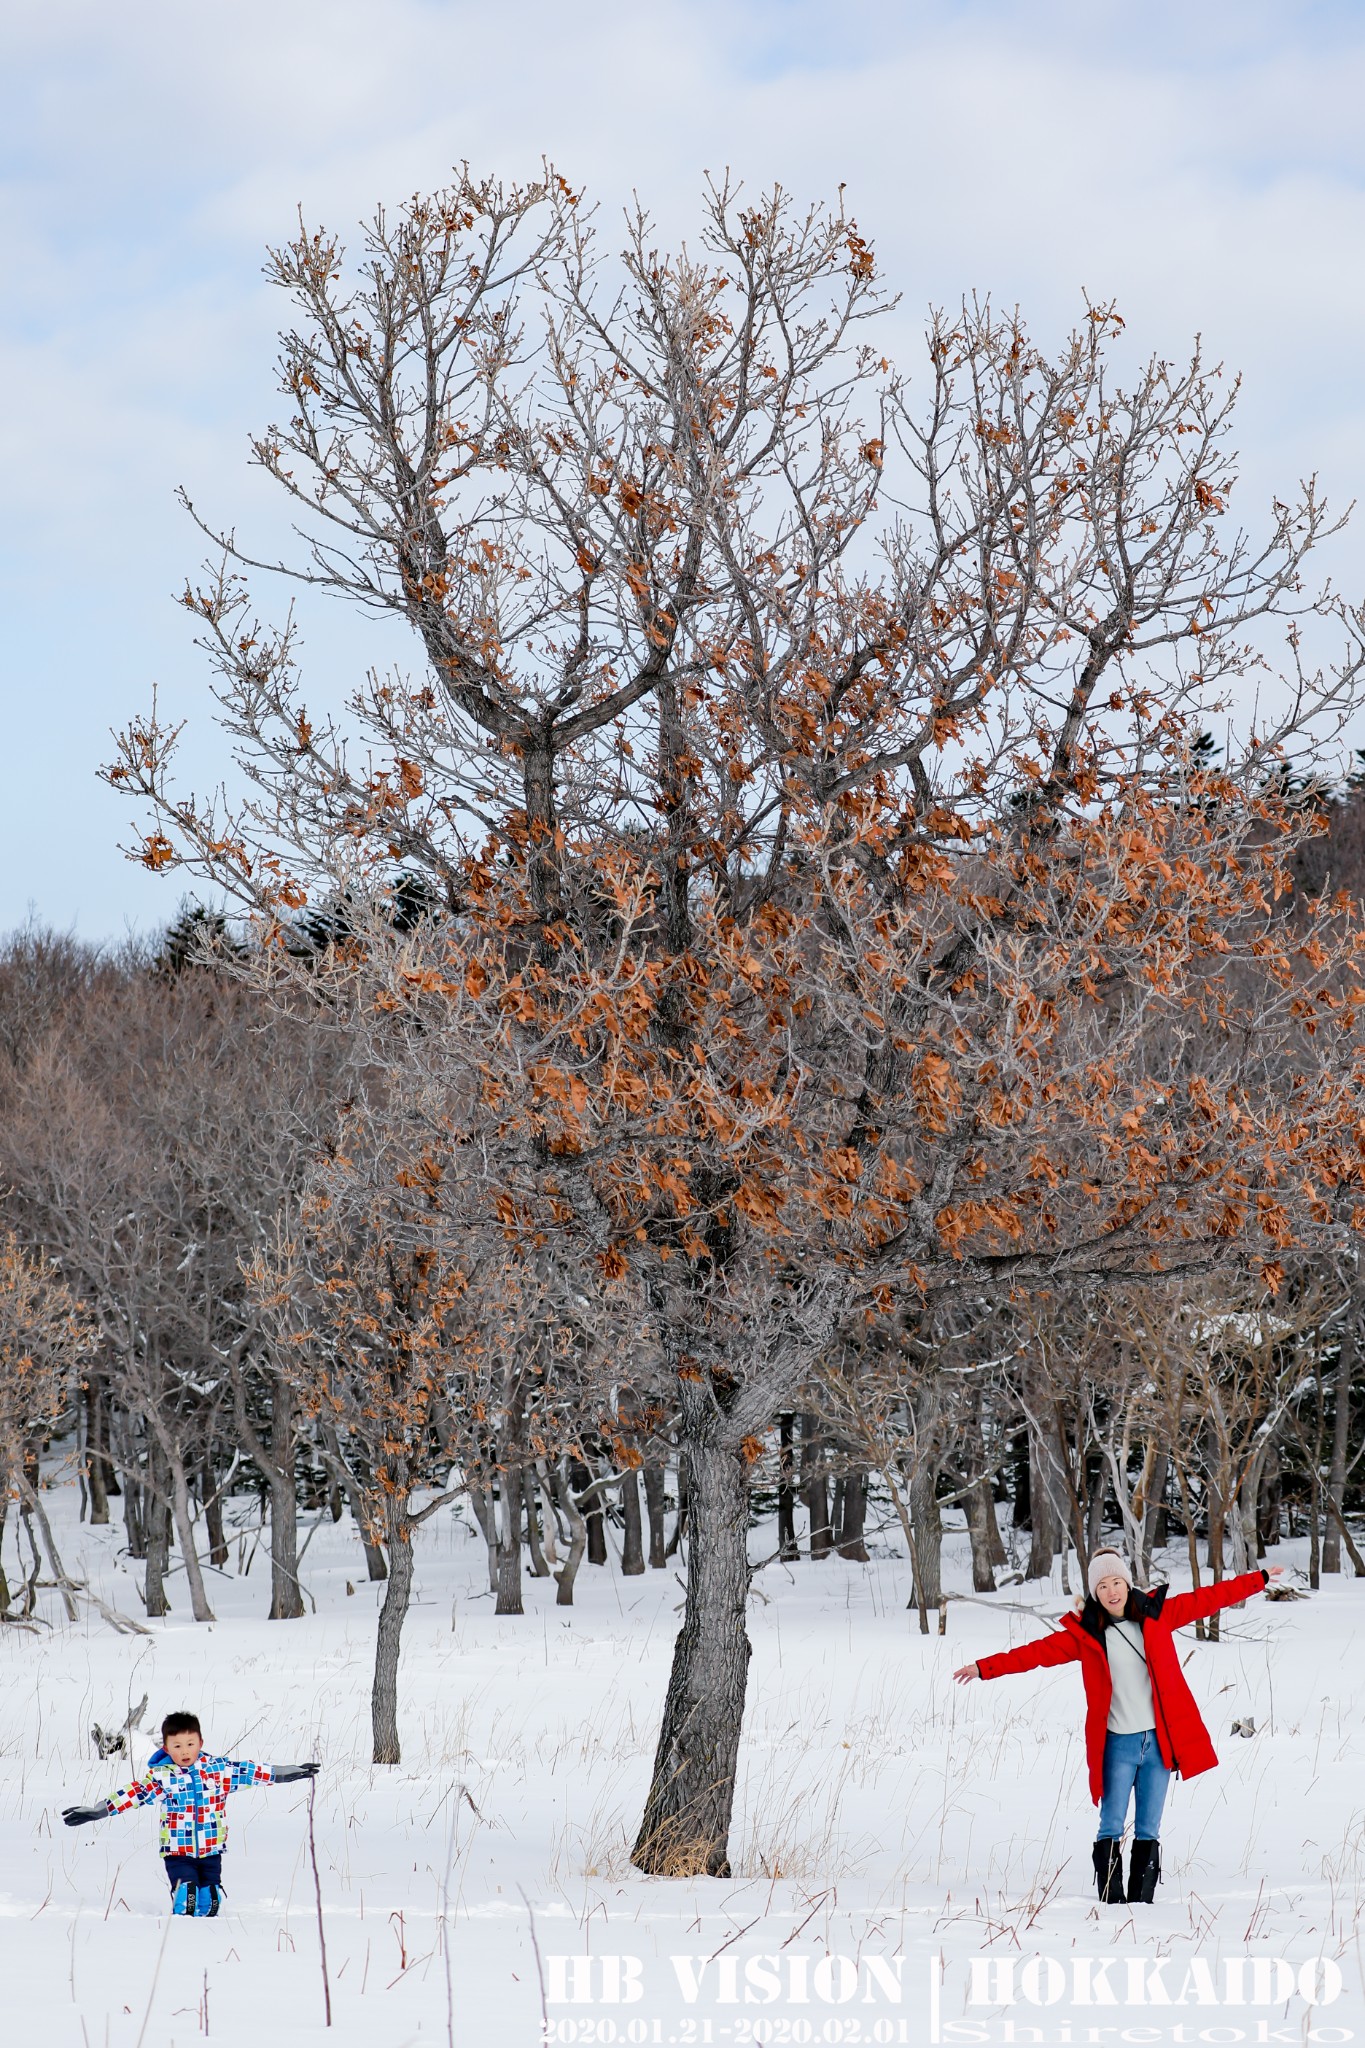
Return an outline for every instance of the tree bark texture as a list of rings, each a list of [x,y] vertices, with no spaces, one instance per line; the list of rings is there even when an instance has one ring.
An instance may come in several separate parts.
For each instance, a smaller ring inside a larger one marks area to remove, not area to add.
[[[645,1499],[649,1534],[649,1553],[648,1560],[650,1569],[666,1569],[666,1478],[664,1466],[656,1462],[646,1464],[643,1473]]]
[[[168,1475],[158,1446],[154,1440],[148,1445],[148,1483],[143,1493],[143,1513],[145,1556],[145,1605],[149,1618],[160,1618],[170,1612],[170,1604],[165,1589],[165,1577],[169,1560],[169,1515],[165,1500]],[[135,1491],[130,1483],[128,1490],[130,1495]]]
[[[686,1606],[675,1649],[652,1780],[631,1862],[650,1875],[729,1876],[729,1836],[750,1649],[745,1623],[749,1583],[747,1548],[749,1473],[739,1451],[711,1435],[700,1395],[687,1388],[684,1397],[685,1454],[688,1473],[689,1526]]]
[[[588,1532],[587,1523],[575,1500],[569,1474],[561,1461],[553,1469],[552,1481],[555,1499],[569,1529],[569,1550],[563,1565],[554,1574],[556,1586],[556,1606],[572,1606],[575,1580],[586,1549]]]
[[[622,1474],[620,1491],[623,1517],[623,1549],[621,1567],[623,1576],[642,1575],[646,1569],[643,1550],[643,1536],[638,1471],[628,1467]]]
[[[497,1572],[495,1614],[499,1616],[523,1615],[521,1540],[522,1488],[520,1468],[503,1471],[500,1481],[497,1504]]]
[[[971,1550],[973,1589],[977,1592],[995,1591],[994,1563],[989,1530],[994,1524],[994,1507],[989,1481],[983,1479],[967,1489],[963,1499]]]
[[[109,1521],[108,1413],[102,1387],[99,1381],[92,1375],[85,1388],[86,1430],[86,1458],[90,1497],[90,1520],[92,1525],[107,1525]]]
[[[1060,1543],[1060,1519],[1055,1506],[1051,1471],[1052,1457],[1051,1449],[1031,1426],[1028,1431],[1029,1455],[1030,1552],[1026,1575],[1030,1579],[1050,1576],[1053,1561]]]
[[[301,1618],[304,1610],[298,1571],[298,1543],[297,1502],[292,1474],[285,1475],[276,1468],[270,1478],[271,1560],[271,1602],[269,1616],[272,1620]]]
[[[837,1547],[839,1555],[851,1561],[870,1562],[864,1536],[867,1500],[867,1474],[862,1470],[847,1475],[838,1482]]]
[[[909,1474],[907,1490],[910,1516],[915,1538],[915,1554],[912,1562],[915,1573],[917,1602],[923,1609],[936,1607],[942,1596],[941,1560],[942,1552],[942,1518],[937,1496],[937,1468],[930,1460],[923,1459],[916,1462]]]
[[[833,1553],[834,1542],[823,1443],[819,1438],[816,1418],[808,1413],[802,1416],[801,1491],[808,1512],[810,1557],[821,1560]]]
[[[1321,1570],[1325,1573],[1341,1573],[1341,1545],[1339,1517],[1343,1511],[1349,1440],[1351,1380],[1355,1361],[1357,1332],[1352,1316],[1343,1330],[1333,1385],[1334,1409],[1332,1443],[1327,1483],[1329,1505],[1322,1543]],[[1338,1513],[1331,1513],[1332,1504]]]
[[[402,1760],[397,1721],[397,1683],[402,1631],[410,1601],[413,1579],[413,1554],[405,1507],[397,1502],[390,1505],[387,1583],[377,1629],[372,1702],[373,1763],[397,1765]]]
[[[796,1493],[793,1446],[793,1415],[786,1413],[779,1418],[779,1482],[777,1492],[777,1533],[779,1558],[788,1563],[800,1557],[795,1528]]]
[[[205,1458],[201,1473],[202,1499],[205,1524],[209,1539],[209,1561],[215,1568],[222,1569],[227,1566],[229,1554],[223,1519],[222,1496],[211,1454]]]
[[[207,1623],[215,1619],[209,1603],[196,1546],[190,1504],[188,1480],[183,1454],[177,1444],[168,1457],[171,1480],[171,1507],[190,1591],[192,1614],[196,1623]]]

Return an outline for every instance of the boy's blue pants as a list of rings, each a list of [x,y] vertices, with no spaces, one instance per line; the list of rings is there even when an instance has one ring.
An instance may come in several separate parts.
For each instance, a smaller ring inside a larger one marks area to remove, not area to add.
[[[163,1858],[167,1877],[172,1891],[174,1915],[211,1916],[217,1912],[221,1890],[221,1853],[197,1859],[187,1855],[171,1854]]]

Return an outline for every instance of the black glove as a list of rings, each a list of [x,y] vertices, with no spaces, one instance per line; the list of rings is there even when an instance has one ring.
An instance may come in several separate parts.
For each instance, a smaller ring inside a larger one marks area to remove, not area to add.
[[[315,1778],[320,1769],[320,1764],[315,1761],[303,1764],[280,1766],[271,1764],[270,1768],[272,1783],[285,1783]]]
[[[107,1801],[103,1801],[96,1805],[84,1806],[72,1806],[63,1810],[63,1819],[66,1826],[73,1827],[109,1817],[110,1809]]]

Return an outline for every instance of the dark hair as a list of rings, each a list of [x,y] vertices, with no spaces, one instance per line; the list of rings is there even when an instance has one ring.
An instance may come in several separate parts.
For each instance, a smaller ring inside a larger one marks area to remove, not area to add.
[[[169,1713],[164,1719],[161,1726],[161,1737],[163,1746],[170,1737],[184,1733],[192,1733],[203,1736],[198,1717],[192,1713],[185,1711]]]

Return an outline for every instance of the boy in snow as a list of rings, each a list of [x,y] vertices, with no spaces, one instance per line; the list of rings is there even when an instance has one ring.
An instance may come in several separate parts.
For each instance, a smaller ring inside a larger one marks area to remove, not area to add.
[[[1129,1565],[1120,1554],[1104,1548],[1091,1557],[1087,1575],[1089,1594],[1051,1635],[963,1666],[952,1675],[959,1682],[1000,1677],[1069,1662],[1079,1662],[1085,1691],[1085,1735],[1092,1798],[1102,1811],[1092,1854],[1098,1893],[1102,1903],[1124,1902],[1121,1844],[1130,1798],[1134,1806],[1134,1834],[1126,1900],[1152,1904],[1160,1874],[1159,1826],[1172,1771],[1187,1779],[1214,1766],[1218,1759],[1182,1670],[1172,1631],[1260,1593],[1282,1568],[1261,1569],[1175,1596],[1163,1584],[1146,1593],[1135,1590]]]
[[[64,1808],[64,1823],[73,1827],[157,1801],[162,1807],[160,1845],[176,1915],[216,1916],[220,1908],[222,1855],[226,1842],[225,1807],[230,1792],[249,1784],[281,1784],[315,1777],[320,1766],[315,1762],[298,1765],[264,1765],[204,1754],[199,1719],[189,1712],[170,1713],[161,1724],[162,1746],[150,1757],[147,1774],[98,1804]]]

